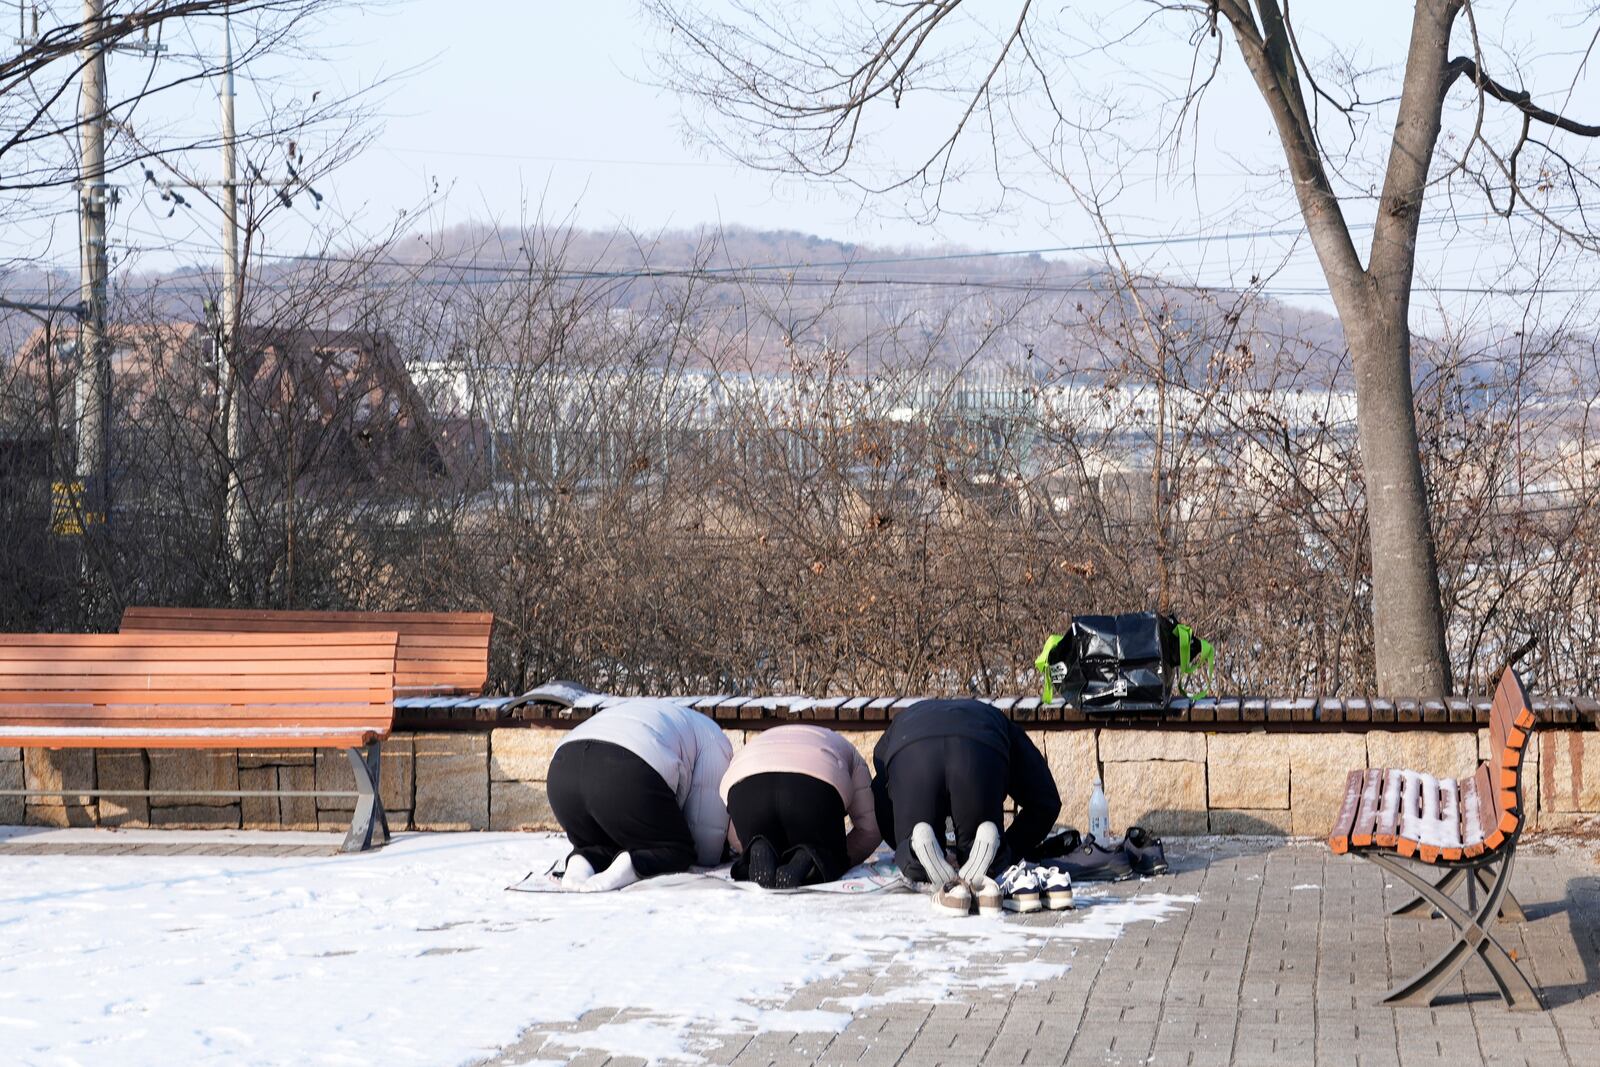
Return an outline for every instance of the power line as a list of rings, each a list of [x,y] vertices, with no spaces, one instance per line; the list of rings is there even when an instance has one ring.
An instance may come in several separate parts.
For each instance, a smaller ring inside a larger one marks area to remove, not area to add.
[[[407,279],[363,282],[360,287],[382,290],[416,285],[450,288],[509,284],[526,277],[565,282],[680,279],[758,285],[820,287],[916,287],[1059,294],[1104,292],[1105,286],[1088,283],[1063,283],[1012,277],[838,276],[819,277],[790,274],[799,270],[949,262],[1133,248],[1181,246],[1304,235],[1303,227],[1152,237],[1049,247],[743,266],[541,270],[529,270],[514,264],[488,264],[447,260],[417,262],[379,257],[342,255],[253,252],[253,258],[289,263],[399,268],[414,271],[496,275],[485,278]],[[1256,292],[1275,297],[1330,295],[1327,284],[1298,286],[1242,285],[1173,282],[1171,288],[1201,292],[1236,293]],[[1581,295],[1593,292],[1593,287],[1425,286],[1423,292],[1484,296]],[[212,252],[210,245],[178,239],[161,246],[125,245],[126,252],[169,252],[174,246]],[[1440,214],[1424,221],[1434,222],[1482,221],[1501,217],[1494,212],[1469,215]],[[151,288],[174,293],[210,293],[210,286],[157,284]],[[298,283],[255,281],[252,287],[269,291],[291,291]],[[129,226],[126,231],[160,239],[162,235]],[[1351,229],[1370,230],[1374,223],[1354,223]],[[1569,205],[1557,210],[1578,210],[1582,205]]]
[[[1158,236],[1131,235],[1106,241],[1015,249],[968,251],[750,265],[645,267],[603,270],[572,270],[553,275],[560,280],[622,280],[667,277],[708,277],[720,274],[836,268],[849,269],[867,266],[957,262],[971,260],[1073,254],[1142,248],[1175,247],[1305,236],[1305,227],[1299,226],[1227,232],[1219,234],[1199,233]],[[329,263],[409,269],[455,270],[470,273],[512,274],[525,269],[516,263],[486,264],[475,261],[444,260],[420,262],[379,257],[317,253],[273,253],[257,251],[254,258],[284,262]],[[1456,223],[1497,220],[1504,217],[1493,211],[1465,214],[1442,212],[1423,218],[1423,223]],[[174,247],[186,247],[198,251],[215,251],[210,245],[174,239],[164,247],[146,247],[140,251],[169,251]],[[1546,209],[1549,214],[1579,212],[1586,205],[1575,203]],[[1353,222],[1348,225],[1352,231],[1370,231],[1376,222]],[[127,226],[126,231],[167,240],[164,235]]]
[[[688,276],[701,277],[728,273],[836,268],[846,269],[887,264],[897,265],[1113,251],[1119,249],[1184,246],[1302,236],[1307,232],[1303,226],[1237,231],[1218,234],[1197,233],[1161,236],[1137,236],[1070,245],[982,251],[965,251],[916,255],[715,267],[668,267],[564,272],[574,278],[617,279]],[[362,265],[461,270],[465,272],[487,272],[510,273],[520,269],[514,262],[499,265],[447,260],[433,263],[351,256],[332,256],[325,254],[264,253],[259,257],[284,261],[333,262]],[[1424,218],[1423,223],[1488,221],[1503,217],[1494,211],[1469,214],[1441,213]],[[1349,223],[1351,231],[1368,231],[1375,228],[1376,222]],[[1552,209],[1549,213],[1579,211],[1585,205],[1571,204]]]
[[[1027,294],[1107,293],[1107,285],[973,278],[939,279],[916,277],[820,277],[716,273],[708,275],[689,271],[595,275],[587,272],[540,272],[539,280],[564,281],[616,281],[657,279],[701,280],[710,283],[815,288],[901,288],[956,289]],[[1325,284],[1300,286],[1236,285],[1152,281],[1174,291],[1236,294],[1255,293],[1272,297],[1331,295],[1331,288]],[[1418,292],[1510,297],[1541,295],[1591,295],[1600,285],[1585,286],[1418,286]],[[492,278],[390,279],[352,284],[351,291],[391,291],[415,286],[421,288],[473,288],[512,284],[520,280],[516,275]],[[216,287],[197,283],[173,284],[159,281],[149,286],[150,294],[210,295]],[[303,281],[256,281],[251,282],[250,289],[272,292],[302,292],[308,284]],[[51,291],[41,287],[10,288],[6,292],[35,295]]]

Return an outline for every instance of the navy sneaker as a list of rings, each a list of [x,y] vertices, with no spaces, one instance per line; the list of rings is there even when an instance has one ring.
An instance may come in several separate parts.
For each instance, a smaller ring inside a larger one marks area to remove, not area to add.
[[[1139,826],[1128,828],[1123,844],[1123,850],[1127,857],[1133,870],[1141,876],[1150,876],[1166,873],[1169,869],[1161,840]]]

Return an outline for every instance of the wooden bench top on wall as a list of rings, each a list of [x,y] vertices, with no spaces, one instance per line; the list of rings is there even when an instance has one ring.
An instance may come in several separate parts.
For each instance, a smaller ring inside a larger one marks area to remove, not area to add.
[[[364,746],[388,736],[393,724],[393,676],[397,635],[392,632],[222,634],[135,632],[112,634],[0,634],[0,744],[25,747],[165,748],[310,747]]]
[[[445,612],[370,612],[140,607],[127,607],[121,620],[121,631],[192,633],[221,632],[275,633],[324,633],[344,631],[391,631],[399,634],[395,671],[395,694],[401,697],[481,693],[487,681],[490,638],[494,620],[493,613]]]
[[[981,697],[1016,722],[1043,727],[1102,727],[1165,730],[1248,730],[1285,731],[1431,729],[1469,730],[1491,725],[1492,700],[1483,697],[1410,700],[1323,697],[1311,698],[1226,697],[1176,701],[1165,710],[1084,711],[1058,701],[1044,703],[1036,696]],[[823,698],[785,695],[749,697],[660,694],[723,721],[765,726],[787,721],[815,721],[850,729],[878,729],[924,696],[839,696]],[[571,709],[524,698],[502,698],[496,704],[510,709],[500,714],[506,719],[571,723],[630,696],[595,694],[581,698]],[[1548,696],[1531,703],[1542,723],[1560,727],[1594,728],[1600,725],[1600,701],[1587,697]],[[484,702],[443,699],[411,702],[410,721],[449,721],[458,710],[465,719],[483,711]]]

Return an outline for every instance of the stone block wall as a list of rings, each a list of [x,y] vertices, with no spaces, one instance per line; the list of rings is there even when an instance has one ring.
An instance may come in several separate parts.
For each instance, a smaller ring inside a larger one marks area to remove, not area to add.
[[[1063,796],[1062,822],[1084,828],[1093,778],[1103,777],[1114,826],[1142,825],[1159,834],[1324,834],[1342,798],[1347,773],[1358,767],[1404,767],[1445,776],[1461,776],[1489,751],[1487,730],[1412,729],[1308,732],[1067,727],[1029,730],[1052,769]],[[347,797],[186,798],[160,795],[162,789],[353,791],[353,775],[341,750],[103,751],[0,748],[0,788],[132,788],[158,791],[149,799],[0,798],[0,823],[32,825],[344,830],[354,800]],[[442,831],[555,829],[544,782],[550,759],[567,730],[557,726],[526,726],[486,731],[398,734],[383,745],[382,793],[392,828]],[[1527,755],[1524,800],[1534,829],[1566,830],[1600,821],[1600,732],[1553,728],[1537,732]],[[840,730],[869,759],[878,729]],[[726,730],[735,747],[757,731]]]
[[[0,790],[19,790],[25,788],[25,782],[21,750],[14,747],[0,747]],[[16,825],[23,823],[24,805],[23,798],[17,797],[0,796],[0,825]]]

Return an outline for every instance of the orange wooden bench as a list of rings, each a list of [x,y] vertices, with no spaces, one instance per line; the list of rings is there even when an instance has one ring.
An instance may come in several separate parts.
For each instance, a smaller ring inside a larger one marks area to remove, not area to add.
[[[5,790],[7,796],[354,796],[357,804],[343,850],[362,851],[390,837],[380,797],[380,745],[392,727],[397,634],[389,631],[327,634],[182,634],[143,632],[108,634],[0,634],[0,745],[47,748],[346,748],[357,782],[354,794],[325,791]]]
[[[494,617],[492,613],[355,612],[141,607],[128,607],[123,614],[120,629],[124,632],[140,631],[179,632],[319,633],[368,630],[396,632],[399,640],[395,672],[396,697],[474,695],[481,692],[487,683],[489,646]]]
[[[1352,770],[1328,844],[1335,853],[1353,853],[1378,864],[1416,890],[1418,896],[1394,912],[1399,915],[1429,907],[1455,926],[1455,940],[1432,964],[1387,993],[1384,1004],[1426,1007],[1473,954],[1483,958],[1506,1004],[1514,1010],[1535,1010],[1542,1006],[1536,990],[1490,930],[1495,917],[1524,922],[1524,914],[1508,887],[1517,843],[1524,826],[1522,782],[1523,755],[1536,722],[1527,693],[1515,672],[1507,667],[1499,681],[1491,708],[1491,757],[1466,778],[1441,780],[1409,770],[1379,769]],[[1435,883],[1428,880],[1411,865],[1445,872]],[[1465,907],[1450,894],[1464,881],[1467,887]]]

